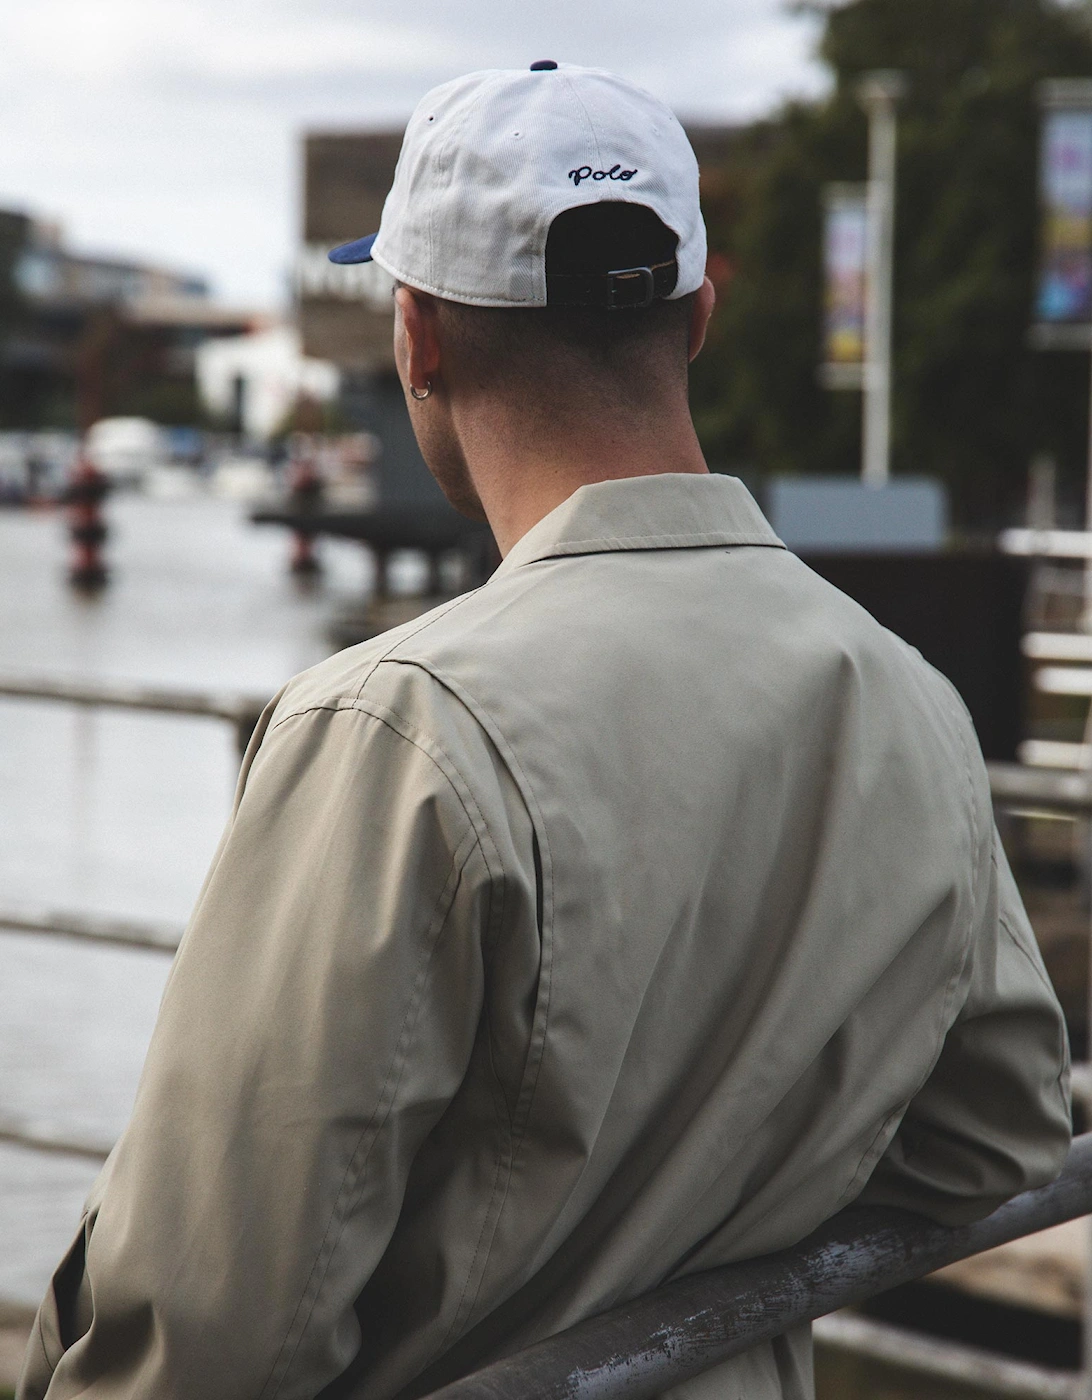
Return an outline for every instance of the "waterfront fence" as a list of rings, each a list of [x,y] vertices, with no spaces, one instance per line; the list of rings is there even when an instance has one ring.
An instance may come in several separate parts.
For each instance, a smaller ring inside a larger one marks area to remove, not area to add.
[[[107,681],[94,682],[35,677],[19,677],[0,675],[0,697],[37,701],[56,702],[91,708],[111,708],[159,713],[176,716],[193,716],[225,721],[234,725],[239,754],[244,753],[266,700],[235,694],[213,694]]]
[[[1062,1176],[1052,1185],[1021,1195],[978,1223],[953,1230],[898,1211],[850,1206],[801,1243],[779,1254],[684,1278],[463,1378],[435,1393],[444,1400],[646,1400],[808,1320],[820,1342],[954,1383],[976,1385],[1000,1396],[1045,1400],[1092,1400],[1091,1289],[1086,1283],[1085,1365],[1077,1372],[1028,1364],[839,1310],[986,1249],[1092,1212],[1092,1137],[1091,1133],[1076,1140]],[[123,685],[0,676],[0,697],[210,718],[232,724],[242,754],[265,703],[250,697],[203,694]],[[1092,821],[1092,772],[1038,770],[1015,764],[989,764],[995,807],[1013,815],[1051,814]],[[77,915],[0,909],[0,931],[66,938],[164,953],[175,951],[181,930]],[[33,1151],[104,1161],[112,1144],[50,1133],[0,1112],[0,1141]],[[1074,1094],[1092,1109],[1092,1065],[1074,1066]]]

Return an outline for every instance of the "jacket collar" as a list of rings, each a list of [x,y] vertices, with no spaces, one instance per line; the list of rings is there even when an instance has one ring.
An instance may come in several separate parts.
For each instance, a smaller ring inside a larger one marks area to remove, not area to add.
[[[559,556],[618,551],[745,545],[784,548],[745,486],[737,478],[716,474],[664,474],[605,481],[582,486],[525,534],[504,559],[496,573],[503,574],[527,563]]]

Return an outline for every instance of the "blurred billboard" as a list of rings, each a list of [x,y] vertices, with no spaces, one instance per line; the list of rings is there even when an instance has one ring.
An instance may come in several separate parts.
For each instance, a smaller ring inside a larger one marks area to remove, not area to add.
[[[1088,346],[1092,324],[1092,81],[1085,79],[1055,79],[1041,84],[1040,97],[1043,108],[1039,158],[1040,250],[1032,341],[1042,348],[1082,348]]]
[[[825,189],[823,248],[824,276],[824,361],[821,374],[824,383],[833,388],[861,388],[865,349],[866,295],[868,218],[866,185],[835,183]]]
[[[1038,317],[1045,322],[1084,323],[1092,319],[1092,108],[1048,110],[1043,124],[1041,170],[1042,208],[1042,249],[1037,306]]]

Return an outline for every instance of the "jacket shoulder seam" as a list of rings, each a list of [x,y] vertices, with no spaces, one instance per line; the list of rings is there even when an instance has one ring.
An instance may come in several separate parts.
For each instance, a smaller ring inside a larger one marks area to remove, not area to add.
[[[398,648],[407,643],[476,595],[479,589],[474,589],[453,599],[449,603],[426,614],[417,626],[404,635],[392,640],[388,646],[372,661],[361,680],[353,698],[359,699],[368,683],[380,665],[393,657]]]
[[[469,785],[459,769],[442,747],[405,717],[388,707],[367,699],[340,697],[302,707],[282,716],[269,729],[270,734],[291,720],[300,719],[316,713],[358,713],[375,720],[417,750],[433,764],[455,796],[481,847],[483,834],[493,847],[487,823]],[[483,848],[482,856],[491,877],[496,873]]]
[[[493,1240],[525,1142],[539,1080],[549,1028],[553,985],[553,868],[552,853],[541,810],[529,779],[502,730],[488,710],[456,680],[425,659],[391,657],[392,664],[414,665],[425,671],[455,696],[469,711],[495,745],[517,784],[546,857],[543,863],[543,915],[540,933],[542,941],[539,988],[527,1065],[513,1117],[510,1164],[473,1297],[459,1304],[464,1320],[472,1315],[491,1254]]]

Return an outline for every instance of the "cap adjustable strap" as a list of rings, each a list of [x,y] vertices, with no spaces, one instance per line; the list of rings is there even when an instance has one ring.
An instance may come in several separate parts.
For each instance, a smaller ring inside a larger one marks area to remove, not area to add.
[[[644,308],[656,299],[668,296],[676,287],[678,272],[676,258],[650,266],[635,267],[594,274],[547,274],[547,305],[552,306],[602,308],[611,310]]]

